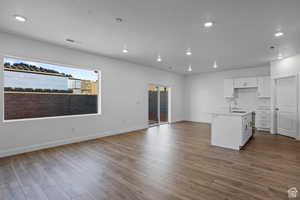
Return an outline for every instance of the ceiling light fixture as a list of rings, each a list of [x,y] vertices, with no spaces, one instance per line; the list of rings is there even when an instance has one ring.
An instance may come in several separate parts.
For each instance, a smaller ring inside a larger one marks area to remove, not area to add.
[[[16,20],[20,22],[26,22],[27,20],[27,18],[23,16],[19,15],[14,15],[15,20]]]
[[[215,69],[218,68],[217,61],[214,61],[213,69],[214,67]]]
[[[192,72],[192,66],[190,64],[187,71],[189,72]]]
[[[123,19],[121,18],[117,18],[115,19],[117,23],[122,23],[123,21]]]
[[[277,58],[279,60],[283,59],[283,56],[280,52]]]
[[[284,33],[280,31],[278,32],[277,32],[273,35],[276,37],[280,37],[284,36]]]
[[[122,51],[124,54],[125,52],[125,54],[129,52],[127,46],[125,44],[124,47]]]
[[[206,28],[210,28],[214,26],[214,22],[210,21],[206,22],[204,24],[205,29]]]
[[[65,40],[65,41],[71,43],[75,43],[75,40],[68,38],[66,39]]]
[[[191,56],[192,54],[191,49],[189,47],[186,51],[186,55]]]
[[[157,62],[162,62],[162,59],[160,55],[158,55],[157,60]]]

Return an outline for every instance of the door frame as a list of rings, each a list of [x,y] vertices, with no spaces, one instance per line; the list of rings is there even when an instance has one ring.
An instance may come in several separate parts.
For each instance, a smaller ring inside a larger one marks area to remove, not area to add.
[[[297,105],[296,118],[297,123],[296,128],[297,134],[295,139],[300,140],[299,126],[300,122],[299,115],[299,102],[300,98],[299,87],[300,89],[299,82],[299,74],[297,73],[293,74],[289,74],[284,76],[277,76],[272,78],[272,82],[271,84],[273,85],[272,90],[272,95],[273,99],[272,104],[272,110],[271,115],[272,123],[272,134],[278,134],[277,115],[276,109],[277,103],[277,80],[280,79],[289,78],[294,77],[296,80],[296,92],[297,90],[296,99]]]
[[[148,127],[152,127],[171,123],[171,87],[166,85],[150,83],[147,86],[147,107],[149,108],[149,86],[164,87],[168,88],[168,121],[166,122],[161,123],[160,118],[160,90],[158,90],[158,113],[157,111],[158,117],[158,122],[157,124],[149,125],[149,110],[147,112],[147,119]]]

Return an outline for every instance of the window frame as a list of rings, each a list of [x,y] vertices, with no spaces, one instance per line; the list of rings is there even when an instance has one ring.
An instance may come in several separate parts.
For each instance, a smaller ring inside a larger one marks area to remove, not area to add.
[[[68,64],[55,62],[44,59],[39,59],[28,57],[22,57],[9,55],[5,55],[1,54],[0,57],[2,63],[2,67],[1,72],[2,80],[0,84],[1,86],[0,92],[3,94],[1,94],[2,110],[2,122],[4,123],[28,121],[43,120],[55,119],[72,118],[88,117],[95,116],[101,116],[102,114],[102,72],[100,69],[93,67],[87,67],[83,68],[82,66],[78,65]],[[15,119],[5,120],[5,100],[4,102],[5,97],[4,86],[5,82],[4,77],[4,60],[5,58],[9,58],[18,59],[31,62],[37,62],[46,64],[57,65],[64,67],[87,70],[96,71],[97,71],[98,77],[98,85],[97,112],[98,113],[69,115],[57,116],[41,117],[33,118]]]

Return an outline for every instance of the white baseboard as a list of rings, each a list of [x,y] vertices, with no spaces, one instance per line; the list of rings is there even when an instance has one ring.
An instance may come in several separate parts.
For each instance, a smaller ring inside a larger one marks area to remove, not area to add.
[[[15,155],[38,150],[54,147],[63,145],[68,144],[85,141],[104,137],[109,136],[125,133],[132,131],[135,131],[144,129],[148,128],[148,127],[144,125],[116,130],[112,130],[100,133],[93,134],[85,136],[77,137],[54,141],[46,143],[28,146],[24,147],[20,147],[6,150],[4,151],[0,151],[0,158]]]

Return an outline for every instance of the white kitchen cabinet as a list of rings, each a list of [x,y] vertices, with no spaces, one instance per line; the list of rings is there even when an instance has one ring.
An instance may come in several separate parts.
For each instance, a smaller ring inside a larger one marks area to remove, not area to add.
[[[256,113],[255,118],[255,126],[257,130],[268,131],[270,130],[271,124],[271,111],[269,110],[256,110],[255,113]]]
[[[246,78],[238,78],[234,80],[234,88],[252,88],[257,87],[257,78],[255,77],[250,77]]]
[[[234,80],[232,79],[225,79],[224,82],[224,97],[226,98],[230,98],[234,97]]]
[[[271,88],[270,84],[271,86],[271,81],[270,77],[266,76],[267,77],[260,77],[256,80],[258,80],[258,97],[261,98],[270,98],[271,94]]]

